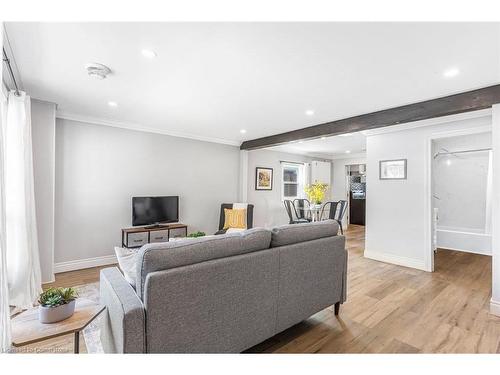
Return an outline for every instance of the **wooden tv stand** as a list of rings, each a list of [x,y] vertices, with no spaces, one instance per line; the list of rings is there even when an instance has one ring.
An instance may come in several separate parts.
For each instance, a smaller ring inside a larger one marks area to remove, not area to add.
[[[144,226],[128,228],[122,228],[122,247],[134,248],[140,247],[147,243],[168,242],[170,238],[185,237],[187,236],[187,225],[179,223],[169,224],[160,224],[156,225]]]

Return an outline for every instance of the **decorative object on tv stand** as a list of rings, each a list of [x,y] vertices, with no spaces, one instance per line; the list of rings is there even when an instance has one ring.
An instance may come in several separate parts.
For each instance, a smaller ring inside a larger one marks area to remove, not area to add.
[[[379,161],[379,180],[402,180],[407,178],[407,159],[398,159],[394,160],[383,160]]]
[[[187,237],[191,238],[195,238],[202,237],[206,235],[206,233],[201,231],[197,231],[199,232],[194,232],[189,234]]]
[[[39,295],[39,319],[41,323],[55,323],[67,319],[73,315],[75,308],[75,301],[77,297],[77,293],[75,289],[71,288],[50,288]]]
[[[320,205],[323,201],[325,197],[325,194],[328,189],[329,185],[325,183],[316,182],[314,183],[306,186],[304,190],[309,199],[313,205]]]
[[[273,182],[273,168],[256,167],[255,184],[255,190],[272,190]]]

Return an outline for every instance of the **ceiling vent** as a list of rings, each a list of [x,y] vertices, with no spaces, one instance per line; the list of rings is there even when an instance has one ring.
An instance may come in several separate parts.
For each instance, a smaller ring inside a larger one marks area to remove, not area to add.
[[[106,78],[108,74],[112,73],[111,72],[110,68],[102,64],[96,63],[87,63],[85,67],[89,76],[101,80]]]

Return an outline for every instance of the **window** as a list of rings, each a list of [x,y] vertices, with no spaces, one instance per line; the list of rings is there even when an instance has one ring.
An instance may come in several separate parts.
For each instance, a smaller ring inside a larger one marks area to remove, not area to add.
[[[282,163],[282,195],[283,199],[287,199],[294,200],[292,199],[300,198],[304,196],[304,164]]]

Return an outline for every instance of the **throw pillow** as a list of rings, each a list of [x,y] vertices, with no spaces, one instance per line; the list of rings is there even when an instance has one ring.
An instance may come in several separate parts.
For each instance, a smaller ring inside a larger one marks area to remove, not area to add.
[[[224,229],[234,228],[235,229],[246,229],[246,209],[224,209],[225,218]]]
[[[136,280],[136,265],[137,259],[138,249],[131,249],[127,248],[115,247],[114,249],[118,262],[119,266],[123,273],[126,280],[135,288]]]

